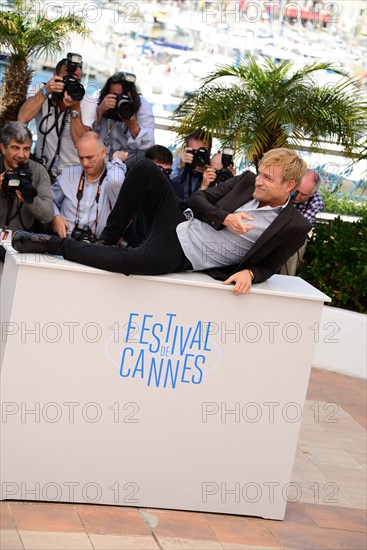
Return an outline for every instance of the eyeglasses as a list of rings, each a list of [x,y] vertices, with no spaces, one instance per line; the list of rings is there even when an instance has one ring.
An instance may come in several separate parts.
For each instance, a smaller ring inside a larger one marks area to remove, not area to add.
[[[163,168],[162,166],[158,165],[159,167],[163,172],[164,173],[168,176],[172,173],[172,168]]]

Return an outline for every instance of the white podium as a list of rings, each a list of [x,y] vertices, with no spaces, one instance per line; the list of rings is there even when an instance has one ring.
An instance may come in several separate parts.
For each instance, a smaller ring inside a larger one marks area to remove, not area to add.
[[[288,492],[295,489],[290,482],[317,330],[324,302],[329,298],[299,278],[278,275],[254,287],[249,295],[234,296],[230,288],[202,273],[186,273],[155,277],[125,276],[74,264],[57,257],[19,254],[9,249],[1,281],[1,499],[94,503],[214,512],[284,519]]]

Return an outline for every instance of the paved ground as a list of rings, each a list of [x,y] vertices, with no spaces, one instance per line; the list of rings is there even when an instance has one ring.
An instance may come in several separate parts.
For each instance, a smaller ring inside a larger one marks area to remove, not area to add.
[[[289,550],[294,549],[317,550],[326,549],[363,550],[367,548],[366,519],[366,381],[313,369],[309,386],[293,474],[294,492],[290,496],[284,521],[277,521],[226,515],[124,507],[10,501],[1,503],[1,550],[77,550],[81,549],[128,550],[164,550],[187,549],[201,550],[280,549]]]

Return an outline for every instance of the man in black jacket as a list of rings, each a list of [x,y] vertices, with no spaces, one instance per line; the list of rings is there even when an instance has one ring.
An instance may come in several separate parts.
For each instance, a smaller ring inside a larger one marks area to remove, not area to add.
[[[252,283],[262,282],[278,271],[282,265],[303,243],[311,225],[298,213],[289,200],[290,194],[296,190],[306,171],[306,164],[295,152],[287,149],[273,149],[264,155],[259,165],[258,176],[248,171],[217,186],[194,194],[182,205],[176,199],[167,178],[153,162],[147,159],[139,162],[129,172],[101,237],[104,246],[78,242],[74,240],[18,232],[13,237],[13,247],[20,252],[46,252],[62,256],[66,259],[94,267],[127,274],[153,275],[187,270],[204,271],[228,284],[234,283],[234,294],[248,293]],[[142,208],[150,231],[145,242],[135,248],[120,248],[116,245],[126,232],[137,208]]]

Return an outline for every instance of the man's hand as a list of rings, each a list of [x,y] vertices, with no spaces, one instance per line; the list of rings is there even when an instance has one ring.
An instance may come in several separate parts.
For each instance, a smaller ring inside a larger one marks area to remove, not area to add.
[[[116,94],[107,94],[97,109],[98,114],[101,116],[107,111],[110,109],[114,109],[116,106]]]
[[[15,192],[17,197],[19,201],[19,202],[24,203],[25,203],[25,202],[21,193],[19,190],[16,190]]]
[[[227,216],[222,223],[225,226],[234,234],[244,234],[251,230],[257,226],[251,225],[245,225],[244,220],[252,221],[254,219],[248,215],[243,212],[238,212],[231,214],[227,215]]]
[[[245,294],[249,292],[251,288],[252,284],[252,276],[249,270],[245,269],[236,273],[232,275],[226,280],[225,280],[223,284],[229,285],[234,282],[235,284],[232,292],[236,295]]]
[[[187,164],[192,164],[193,160],[193,154],[191,153],[192,149],[190,147],[186,147],[183,152],[181,156],[180,161],[178,165],[178,167],[180,170],[184,169]]]
[[[4,176],[4,172],[3,172],[1,173],[0,174],[0,191],[2,188],[3,180]]]
[[[64,89],[64,83],[62,77],[55,75],[57,76],[54,76],[49,80],[45,86],[46,91],[49,95],[55,92],[58,93],[62,93]]]
[[[138,135],[141,129],[137,121],[136,116],[135,114],[128,119],[123,120],[123,121],[129,130],[134,140]]]
[[[216,171],[213,167],[208,167],[204,172],[202,182],[199,189],[202,190],[208,189],[207,188],[211,185],[209,184],[213,183],[216,178]]]
[[[118,158],[123,162],[126,160],[129,154],[127,151],[116,151],[113,153],[112,160]]]
[[[63,100],[65,107],[81,112],[80,101],[76,101],[72,99],[70,95],[66,92],[64,94]]]
[[[57,233],[58,236],[63,238],[66,237],[66,230],[68,229],[69,225],[67,221],[60,215],[56,215],[52,220],[51,222],[53,230]]]

